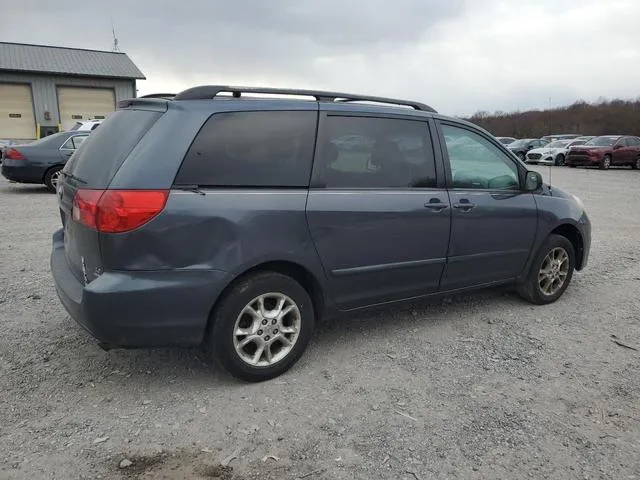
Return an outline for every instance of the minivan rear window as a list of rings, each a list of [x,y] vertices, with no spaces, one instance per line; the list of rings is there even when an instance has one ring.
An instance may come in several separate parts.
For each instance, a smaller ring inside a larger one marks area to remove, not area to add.
[[[101,124],[100,128],[92,131],[89,138],[78,149],[66,164],[64,172],[74,175],[90,187],[101,188],[107,187],[126,158],[140,140],[163,113],[144,110],[126,110],[117,110]]]
[[[185,157],[175,181],[175,185],[189,185],[235,187],[307,187],[309,182],[314,148],[317,117],[317,111],[255,111],[253,112],[228,112],[215,114],[209,118],[195,138]]]

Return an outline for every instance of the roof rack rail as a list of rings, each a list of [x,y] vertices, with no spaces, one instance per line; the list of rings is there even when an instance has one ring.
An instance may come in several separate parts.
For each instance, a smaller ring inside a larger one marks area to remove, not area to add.
[[[234,98],[240,98],[243,93],[306,96],[314,97],[317,102],[342,102],[365,101],[388,104],[406,106],[410,107],[416,110],[437,113],[435,109],[425,104],[412,101],[381,97],[334,92],[297,89],[246,87],[211,85],[207,86],[198,86],[183,91],[173,97],[173,100],[193,100],[212,99],[221,93],[231,93]]]
[[[168,99],[172,99],[177,95],[174,93],[156,93],[154,94],[149,94],[138,97],[139,98],[155,98]]]

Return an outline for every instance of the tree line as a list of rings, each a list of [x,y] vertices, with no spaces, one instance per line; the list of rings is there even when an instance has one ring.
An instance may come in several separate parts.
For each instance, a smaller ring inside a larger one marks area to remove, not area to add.
[[[492,114],[484,111],[478,112],[466,119],[484,128],[496,136],[506,136],[518,138],[538,138],[550,134],[573,133],[585,135],[594,135],[619,134],[640,136],[640,98],[632,101],[619,99],[611,100],[600,100],[595,103],[590,103],[580,100],[569,106],[547,110],[539,110],[522,112],[518,111],[509,113],[498,111]]]

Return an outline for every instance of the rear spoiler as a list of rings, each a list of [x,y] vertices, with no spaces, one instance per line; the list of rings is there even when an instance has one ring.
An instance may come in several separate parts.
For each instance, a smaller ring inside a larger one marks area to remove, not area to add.
[[[163,98],[144,98],[134,98],[122,100],[118,101],[118,109],[136,108],[142,110],[148,110],[165,112],[168,107],[168,100]]]

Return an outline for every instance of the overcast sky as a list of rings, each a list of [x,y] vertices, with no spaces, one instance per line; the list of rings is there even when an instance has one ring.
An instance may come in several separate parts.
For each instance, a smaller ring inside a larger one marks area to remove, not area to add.
[[[77,2],[70,4],[42,1],[22,0],[3,3],[0,39],[6,41],[111,50],[113,43],[111,29],[112,16],[121,51],[125,51],[148,78],[139,83],[139,93],[174,92],[199,84],[228,84],[314,88],[410,98],[428,103],[444,114],[465,115],[481,110],[521,110],[569,104],[579,99],[594,101],[601,97],[639,98],[640,92],[640,0],[180,0]]]

